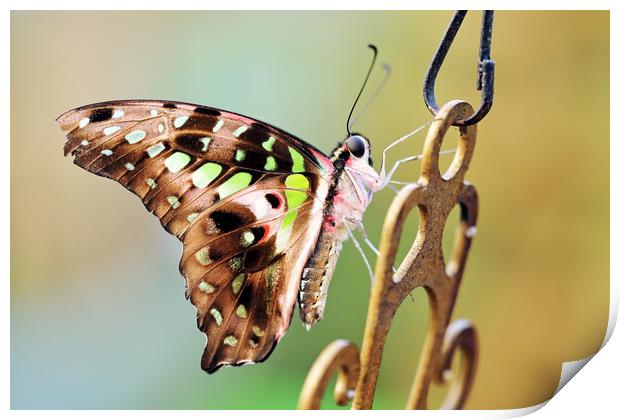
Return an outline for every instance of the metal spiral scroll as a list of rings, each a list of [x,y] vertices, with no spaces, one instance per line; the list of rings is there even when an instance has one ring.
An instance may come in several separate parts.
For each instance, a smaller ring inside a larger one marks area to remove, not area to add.
[[[438,163],[440,149],[444,136],[453,123],[464,120],[473,114],[472,105],[456,100],[448,103],[440,109],[429,129],[424,145],[420,178],[416,183],[405,186],[392,202],[384,222],[380,246],[380,254],[375,269],[375,281],[372,288],[361,351],[358,356],[356,345],[339,339],[328,346],[314,363],[305,381],[298,405],[300,409],[319,409],[328,381],[337,368],[341,372],[334,392],[338,405],[352,404],[352,409],[371,409],[386,338],[397,310],[415,288],[424,287],[430,298],[431,316],[429,329],[406,407],[410,409],[426,409],[428,393],[431,383],[442,384],[450,381],[450,388],[441,408],[458,410],[463,407],[472,387],[478,358],[478,341],[476,331],[472,324],[465,320],[450,321],[471,243],[476,231],[478,200],[475,188],[463,180],[475,148],[477,125],[459,127],[460,137],[455,157],[446,172],[441,175]],[[406,218],[415,207],[419,208],[420,220],[418,231],[406,257],[394,274],[392,269]],[[448,214],[458,204],[460,208],[460,221],[451,259],[446,264],[442,247],[442,237]],[[457,350],[462,354],[461,370],[452,375],[451,366]]]

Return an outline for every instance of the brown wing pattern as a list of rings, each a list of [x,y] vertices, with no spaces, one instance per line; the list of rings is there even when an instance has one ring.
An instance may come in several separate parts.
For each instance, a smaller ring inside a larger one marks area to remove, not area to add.
[[[213,371],[223,364],[241,364],[265,359],[286,330],[290,322],[303,265],[298,262],[313,249],[320,224],[320,212],[312,214],[312,201],[307,202],[295,210],[300,223],[290,230],[282,244],[278,244],[278,236],[287,230],[285,219],[292,211],[269,208],[268,213],[261,221],[255,221],[253,206],[232,202],[205,212],[187,232],[181,264],[181,270],[187,281],[188,297],[199,310],[197,319],[198,327],[207,335],[207,343],[202,360],[203,369]],[[264,200],[264,194],[276,194],[283,191],[275,188],[244,194],[243,201],[258,203]],[[217,224],[222,213],[236,216],[234,220]]]
[[[186,280],[186,295],[197,308],[198,327],[208,337],[201,364],[210,373],[223,365],[263,361],[288,328],[303,267],[314,246],[320,227],[323,207],[333,169],[328,158],[307,144],[285,132],[244,116],[201,106],[175,102],[149,101],[117,101],[90,105],[63,114],[57,120],[68,135],[64,154],[72,154],[77,165],[93,173],[116,180],[141,198],[146,208],[158,217],[166,230],[183,241],[183,254],[179,269]]]

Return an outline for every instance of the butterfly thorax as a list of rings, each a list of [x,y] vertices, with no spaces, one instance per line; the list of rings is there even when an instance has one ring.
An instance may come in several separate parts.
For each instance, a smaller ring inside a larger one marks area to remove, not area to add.
[[[329,284],[333,275],[342,246],[342,242],[347,239],[349,231],[356,229],[362,221],[363,215],[372,198],[372,194],[378,189],[378,175],[370,164],[368,141],[360,136],[354,135],[334,149],[331,159],[334,167],[334,171],[332,181],[326,201],[321,230],[314,250],[307,262],[302,274],[299,296],[300,314],[303,322],[307,328],[317,323],[323,316]],[[358,149],[349,150],[356,145],[350,143],[353,136],[357,142],[362,141],[364,146],[362,151]]]

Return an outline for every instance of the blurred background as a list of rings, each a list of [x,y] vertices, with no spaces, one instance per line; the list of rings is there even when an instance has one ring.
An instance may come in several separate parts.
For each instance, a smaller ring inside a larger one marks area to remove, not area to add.
[[[345,120],[370,62],[369,41],[379,46],[379,60],[392,65],[393,73],[384,90],[354,128],[371,138],[376,163],[384,146],[430,119],[420,94],[425,71],[453,12],[193,12],[12,12],[11,29],[11,404],[13,409],[60,408],[124,409],[294,408],[307,370],[323,348],[334,339],[345,338],[361,344],[370,285],[366,270],[350,242],[345,245],[330,290],[325,319],[308,334],[295,314],[290,330],[266,363],[205,374],[198,367],[205,337],[195,328],[195,309],[184,297],[184,283],[177,267],[182,245],[165,231],[134,196],[115,183],[83,171],[61,155],[64,138],[54,119],[67,109],[104,100],[138,98],[171,99],[211,105],[249,115],[290,131],[328,153],[345,135]],[[480,125],[476,152],[466,177],[480,193],[480,219],[453,318],[468,318],[478,326],[481,348],[478,373],[467,409],[507,409],[534,405],[549,398],[557,386],[562,362],[586,357],[599,349],[607,326],[609,297],[609,12],[503,12],[495,14],[492,57],[497,62],[495,107]],[[374,408],[397,409],[405,404],[427,327],[429,307],[424,291],[418,290],[402,305],[388,338]],[[437,80],[438,103],[461,97],[478,106],[480,95],[474,90],[481,13],[469,13]],[[393,191],[378,193],[365,218],[366,229],[376,243]],[[423,132],[390,153],[390,161],[422,151]],[[420,164],[405,164],[396,179],[416,181]],[[432,392],[429,406],[436,407],[446,392],[439,387]],[[444,243],[449,246],[457,214],[451,215]],[[366,97],[381,80],[381,70],[372,75]],[[417,222],[413,217],[407,224],[407,238],[413,239]],[[454,131],[443,145],[447,149],[456,142]],[[336,408],[328,395],[324,407]]]

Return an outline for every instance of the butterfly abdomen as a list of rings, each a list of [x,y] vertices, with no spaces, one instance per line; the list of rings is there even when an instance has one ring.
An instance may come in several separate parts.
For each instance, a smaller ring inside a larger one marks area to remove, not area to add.
[[[336,263],[342,248],[342,243],[337,232],[333,229],[323,229],[319,237],[314,251],[310,257],[302,273],[298,300],[300,305],[300,315],[303,323],[308,327],[312,326],[322,319],[326,302],[328,288],[335,269]]]

